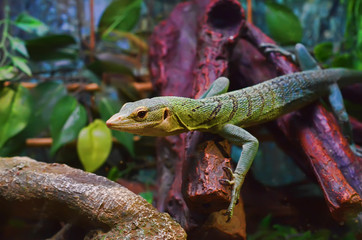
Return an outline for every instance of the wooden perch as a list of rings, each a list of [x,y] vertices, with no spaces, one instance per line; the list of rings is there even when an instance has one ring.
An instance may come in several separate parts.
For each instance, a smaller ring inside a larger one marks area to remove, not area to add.
[[[184,231],[168,214],[159,212],[141,197],[131,192],[120,185],[105,178],[60,164],[49,164],[40,162],[24,157],[16,157],[12,158],[0,158],[0,202],[2,206],[1,212],[11,210],[12,214],[36,218],[44,214],[48,217],[70,222],[86,228],[102,229],[87,239],[187,239]]]

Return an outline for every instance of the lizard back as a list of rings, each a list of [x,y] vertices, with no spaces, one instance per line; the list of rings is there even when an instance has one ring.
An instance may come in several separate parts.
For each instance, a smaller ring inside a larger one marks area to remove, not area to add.
[[[207,130],[221,124],[231,123],[241,127],[246,127],[262,123],[276,118],[291,111],[298,109],[315,100],[319,97],[327,94],[328,90],[327,86],[337,81],[342,78],[347,82],[356,82],[356,76],[352,75],[350,78],[344,74],[350,70],[340,69],[326,69],[328,70],[311,71],[307,71],[281,76],[250,87],[207,98],[198,100],[192,99],[185,99],[177,104],[173,104],[178,110],[176,111],[189,130]],[[360,73],[357,77],[362,77]]]

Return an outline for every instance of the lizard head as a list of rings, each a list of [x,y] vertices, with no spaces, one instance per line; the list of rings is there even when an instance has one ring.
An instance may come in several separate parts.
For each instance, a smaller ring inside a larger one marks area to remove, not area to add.
[[[141,100],[124,104],[118,113],[112,116],[106,123],[109,128],[116,130],[147,136],[162,136],[173,135],[187,131],[185,127],[180,122],[177,115],[173,113],[168,100],[163,97],[156,97],[154,98]]]

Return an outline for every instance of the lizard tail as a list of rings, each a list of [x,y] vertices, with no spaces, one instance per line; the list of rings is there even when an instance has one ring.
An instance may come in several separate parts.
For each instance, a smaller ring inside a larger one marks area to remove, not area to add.
[[[343,87],[344,86],[350,85],[356,83],[362,83],[362,71],[352,70],[348,69],[344,69],[340,68],[342,69],[336,69],[338,72],[339,77],[337,81],[339,86]]]

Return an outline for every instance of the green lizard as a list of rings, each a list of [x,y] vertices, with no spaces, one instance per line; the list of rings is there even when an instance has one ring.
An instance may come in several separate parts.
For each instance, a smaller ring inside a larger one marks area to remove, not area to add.
[[[295,73],[278,77],[250,87],[231,92],[227,92],[229,80],[223,77],[217,79],[200,99],[195,99],[171,96],[157,97],[126,103],[119,112],[112,116],[107,122],[107,126],[113,129],[141,135],[154,136],[163,136],[174,135],[193,130],[215,133],[229,140],[231,143],[242,147],[242,152],[234,172],[230,169],[226,169],[232,179],[222,179],[221,183],[228,184],[233,186],[231,201],[227,211],[228,219],[230,219],[238,199],[245,176],[249,169],[258,149],[258,140],[243,128],[255,125],[269,121],[289,112],[296,110],[316,100],[321,96],[330,94],[330,85],[337,83],[342,86],[362,81],[362,72],[344,69],[328,69],[326,70],[314,70]]]

